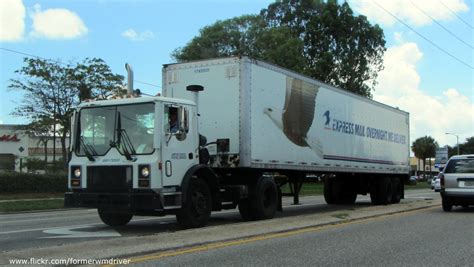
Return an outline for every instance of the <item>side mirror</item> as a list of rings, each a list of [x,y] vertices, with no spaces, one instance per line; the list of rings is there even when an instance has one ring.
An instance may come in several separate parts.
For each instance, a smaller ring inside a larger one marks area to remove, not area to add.
[[[179,132],[180,131],[187,133],[189,130],[188,116],[188,112],[186,108],[182,107],[179,107],[178,110]]]
[[[439,172],[443,172],[444,171],[444,167],[439,167]]]

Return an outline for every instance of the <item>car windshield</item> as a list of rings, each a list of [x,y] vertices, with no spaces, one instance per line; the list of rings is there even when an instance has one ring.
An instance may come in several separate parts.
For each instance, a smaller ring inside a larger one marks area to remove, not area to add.
[[[78,137],[76,148],[76,153],[81,156],[89,154],[102,156],[106,154],[112,146],[116,146],[121,154],[129,153],[132,154],[151,154],[154,150],[153,146],[154,128],[154,103],[140,104],[86,108],[82,109],[79,114],[79,120],[77,128]]]
[[[446,173],[474,173],[474,158],[467,158],[465,159],[454,159],[450,160],[444,171]]]

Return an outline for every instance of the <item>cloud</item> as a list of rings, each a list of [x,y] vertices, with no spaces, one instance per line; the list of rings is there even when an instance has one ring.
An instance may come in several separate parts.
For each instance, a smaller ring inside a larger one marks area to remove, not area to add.
[[[140,33],[138,33],[133,29],[131,28],[121,33],[121,35],[126,38],[132,41],[145,41],[154,38],[154,35],[152,31],[148,30],[146,30]]]
[[[393,26],[397,21],[392,16],[376,5],[378,4],[401,20],[415,26],[421,26],[429,24],[432,22],[430,18],[421,12],[417,7],[421,9],[426,13],[435,19],[440,21],[453,19],[456,17],[452,12],[456,13],[468,11],[468,7],[463,0],[439,0],[435,1],[431,0],[393,0],[389,1],[371,0],[353,0],[351,3],[353,7],[357,12],[366,16],[371,20],[386,26]]]
[[[32,36],[49,39],[72,39],[80,37],[87,34],[88,30],[84,23],[78,15],[70,10],[57,8],[53,9],[47,9],[42,12],[40,5],[36,4],[34,7],[34,11],[32,15],[33,27]]]
[[[458,134],[460,138],[459,141],[464,142],[465,138],[473,136],[474,132],[474,105],[471,99],[467,96],[461,94],[454,88],[448,88],[439,96],[432,96],[426,93],[426,91],[419,88],[421,78],[416,70],[416,64],[422,59],[423,55],[415,43],[405,43],[392,47],[388,48],[384,56],[384,63],[385,69],[379,73],[378,84],[375,89],[374,95],[374,99],[381,102],[392,106],[397,107],[410,113],[410,144],[418,138],[427,135],[431,136],[437,141],[440,146],[447,144],[454,145],[456,141],[454,137],[445,135],[446,131]]]
[[[25,7],[23,4],[22,0],[0,0],[0,41],[7,41],[11,42],[16,41],[20,41],[22,40],[25,28]]]

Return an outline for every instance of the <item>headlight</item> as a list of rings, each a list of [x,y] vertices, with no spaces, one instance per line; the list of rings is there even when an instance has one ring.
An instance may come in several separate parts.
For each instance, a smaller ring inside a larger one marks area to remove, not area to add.
[[[146,178],[148,178],[150,174],[150,170],[148,166],[143,166],[145,167],[142,167],[140,172],[141,176],[141,177]]]
[[[81,176],[81,169],[80,168],[76,168],[73,173],[75,178],[80,178]]]

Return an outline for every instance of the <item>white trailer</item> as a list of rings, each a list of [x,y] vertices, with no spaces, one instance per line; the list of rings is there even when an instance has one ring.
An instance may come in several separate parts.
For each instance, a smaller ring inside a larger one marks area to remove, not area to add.
[[[125,99],[93,102],[79,107],[75,130],[75,144],[71,161],[70,182],[72,191],[66,195],[66,205],[97,207],[104,222],[111,225],[127,224],[132,215],[176,213],[179,222],[186,227],[196,227],[205,225],[212,211],[238,207],[243,219],[265,219],[273,217],[277,209],[281,210],[282,185],[289,183],[296,203],[303,179],[310,173],[324,177],[324,196],[328,204],[343,204],[354,203],[358,194],[370,194],[373,204],[397,204],[404,195],[404,185],[409,175],[409,117],[408,113],[273,65],[245,57],[233,57],[167,65],[163,67],[163,97]],[[110,147],[106,142],[100,153],[92,153],[94,147],[91,129],[98,128],[90,122],[98,119],[95,114],[110,113],[109,135]],[[108,190],[106,185],[100,190],[90,189],[87,185],[91,180],[100,184],[100,180],[115,181],[105,173],[126,173],[119,191]],[[149,137],[128,138],[128,134],[137,131],[135,123],[149,125],[146,130],[153,144],[145,154],[137,153],[139,142]],[[177,132],[170,132],[170,114],[178,114],[179,128]],[[78,167],[81,172],[81,186],[75,189],[72,185]],[[125,125],[121,117],[134,123]],[[80,124],[88,124],[89,133]]]

